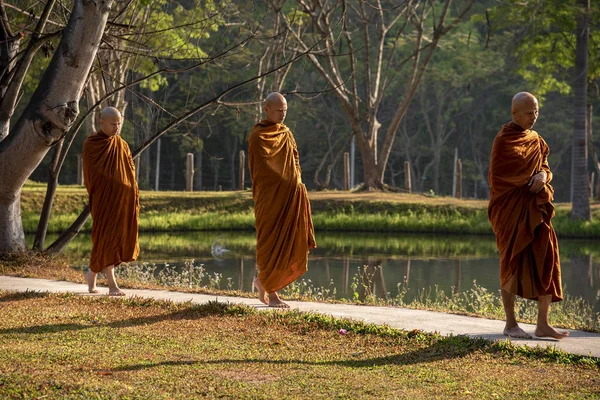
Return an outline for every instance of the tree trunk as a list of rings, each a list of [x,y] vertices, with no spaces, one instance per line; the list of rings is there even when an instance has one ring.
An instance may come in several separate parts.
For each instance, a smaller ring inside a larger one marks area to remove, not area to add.
[[[48,183],[45,198],[37,228],[33,246],[33,249],[41,252],[44,248],[44,245],[53,202],[58,184],[57,164],[63,145],[64,140],[61,140],[55,147],[55,151],[52,162],[48,169]]]
[[[78,104],[105,27],[111,0],[100,1],[76,0],[68,24],[64,31],[61,41],[30,102],[7,138],[0,143],[0,181],[0,252],[16,251],[25,247],[20,211],[20,200],[21,189],[26,180],[43,159],[48,150],[64,136],[75,120],[79,112]]]
[[[588,153],[587,149],[586,110],[587,98],[588,64],[589,20],[590,0],[578,0],[578,13],[576,17],[577,26],[576,37],[576,50],[574,92],[575,96],[574,129],[572,145],[572,172],[571,176],[572,192],[572,205],[571,218],[591,221],[591,214],[589,200],[589,192],[587,160]]]
[[[363,164],[363,171],[364,181],[363,183],[366,190],[379,190],[383,189],[383,182],[381,178],[380,165],[378,165],[373,155],[372,148],[362,131],[355,131],[356,142],[360,152]]]
[[[434,150],[433,177],[433,189],[436,195],[440,195],[440,170],[442,145],[437,143]]]

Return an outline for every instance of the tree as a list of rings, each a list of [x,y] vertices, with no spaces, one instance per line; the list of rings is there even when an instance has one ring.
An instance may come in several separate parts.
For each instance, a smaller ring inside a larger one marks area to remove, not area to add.
[[[305,51],[314,43],[315,37],[322,42],[308,57],[328,86],[333,89],[346,115],[362,157],[364,183],[366,190],[383,189],[386,167],[398,128],[416,92],[431,59],[441,39],[459,24],[475,1],[465,1],[453,18],[450,11],[451,0],[444,0],[440,6],[432,2],[406,1],[401,3],[379,0],[372,4],[362,1],[338,0],[297,0],[297,12],[285,16],[286,25],[301,50]],[[379,138],[379,131],[381,127],[379,111],[384,102],[392,102],[396,105],[381,144]],[[402,95],[388,93],[390,84],[401,76],[405,77]],[[410,63],[408,71],[401,75],[399,69]],[[298,30],[297,25],[307,25],[303,33]]]
[[[2,89],[0,104],[0,123],[2,133],[0,147],[0,252],[23,249],[25,245],[20,212],[20,191],[26,180],[52,146],[63,138],[79,114],[79,101],[105,28],[112,0],[101,1],[75,0],[67,25],[62,33],[59,45],[34,94],[16,123],[9,129],[11,118],[15,110],[21,86],[36,53],[49,39],[57,36],[59,32],[44,33],[46,24],[56,0],[48,0],[24,51],[18,58],[21,42],[21,33],[13,34],[4,5],[0,2],[0,41],[7,44],[0,47],[0,67],[2,71]]]
[[[590,0],[578,0],[576,15],[576,36],[575,63],[573,85],[575,98],[574,103],[574,127],[572,147],[572,167],[571,171],[572,191],[572,207],[571,216],[576,219],[591,220],[590,199],[588,172],[588,161],[587,106],[588,60],[589,25],[590,21]]]

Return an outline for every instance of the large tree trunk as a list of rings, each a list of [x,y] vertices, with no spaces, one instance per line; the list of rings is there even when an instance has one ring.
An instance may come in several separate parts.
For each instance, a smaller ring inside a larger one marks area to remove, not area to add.
[[[41,161],[50,148],[64,136],[71,126],[79,112],[78,104],[105,27],[111,0],[98,1],[76,0],[67,26],[64,31],[61,41],[30,102],[6,139],[0,143],[0,191],[0,252],[16,251],[25,247],[19,204],[21,189],[26,180]]]
[[[590,10],[590,0],[578,0],[576,42],[576,50],[574,92],[575,96],[574,129],[572,145],[572,172],[571,176],[572,192],[572,206],[571,217],[575,219],[591,220],[591,214],[589,200],[590,195],[589,190],[587,159],[588,154],[587,149],[586,114],[588,71],[589,14]]]

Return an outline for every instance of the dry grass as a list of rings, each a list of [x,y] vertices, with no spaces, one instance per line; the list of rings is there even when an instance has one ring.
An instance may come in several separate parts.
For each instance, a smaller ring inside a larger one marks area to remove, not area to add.
[[[369,398],[595,398],[600,395],[600,377],[597,363],[589,359],[574,359],[555,353],[533,351],[529,353],[506,346],[458,337],[445,338],[416,331],[404,332],[295,312],[260,313],[247,308],[214,304],[196,306],[137,299],[116,299],[30,293],[19,294],[0,292],[3,315],[0,324],[0,396],[4,398],[142,398],[146,399],[163,398]],[[348,335],[339,334],[339,326],[348,327]]]

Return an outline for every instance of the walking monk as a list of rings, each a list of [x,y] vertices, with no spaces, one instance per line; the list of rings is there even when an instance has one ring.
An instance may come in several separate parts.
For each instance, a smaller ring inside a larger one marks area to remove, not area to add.
[[[504,335],[515,338],[532,338],[518,326],[514,311],[515,296],[538,300],[538,318],[535,335],[539,337],[549,337],[560,339],[568,336],[568,332],[559,332],[548,324],[548,316],[550,303],[562,300],[561,273],[557,238],[550,220],[554,215],[553,196],[554,190],[549,183],[553,177],[548,164],[549,148],[544,139],[532,130],[538,116],[538,101],[531,93],[521,92],[515,95],[512,101],[512,121],[504,125],[494,140],[489,171],[490,195],[488,214],[496,239],[500,257],[500,270],[501,292],[506,318]]]
[[[86,277],[90,293],[98,293],[96,286],[96,277],[99,272],[105,272],[109,287],[109,295],[116,296],[126,295],[119,289],[114,276],[114,267],[124,262],[136,260],[139,253],[138,234],[139,192],[135,176],[135,169],[130,150],[126,141],[121,138],[120,133],[122,122],[122,116],[116,108],[108,107],[102,110],[99,119],[100,131],[89,136],[83,144],[83,164],[84,180],[89,196],[89,205],[93,221],[92,230],[92,247],[89,270]]]
[[[264,107],[266,118],[253,127],[248,140],[248,159],[252,185],[257,236],[256,256],[258,272],[258,277],[254,279],[254,285],[258,289],[260,301],[272,307],[289,308],[278,296],[277,291],[287,286],[307,271],[308,253],[310,249],[316,247],[310,207],[306,189],[302,183],[298,152],[292,132],[283,124],[287,110],[287,102],[280,93],[272,93],[267,96]]]

